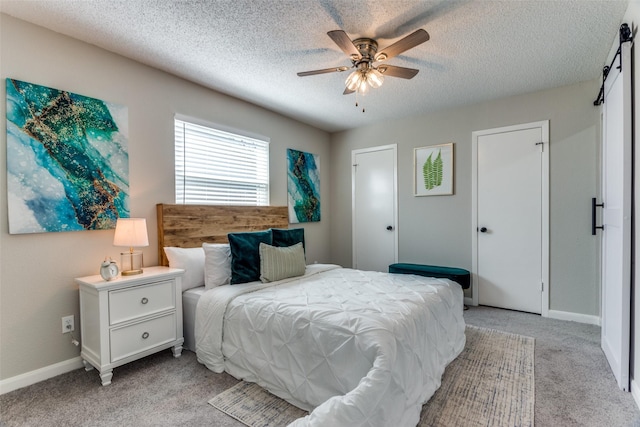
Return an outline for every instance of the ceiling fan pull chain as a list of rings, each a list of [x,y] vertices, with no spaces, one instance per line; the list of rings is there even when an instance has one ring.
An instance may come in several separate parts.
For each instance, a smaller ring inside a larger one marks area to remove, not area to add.
[[[355,96],[356,100],[355,103],[355,107],[358,108],[359,106],[358,99],[358,95],[359,91],[356,90],[355,92]],[[363,105],[362,110],[362,112],[365,113],[365,108]]]

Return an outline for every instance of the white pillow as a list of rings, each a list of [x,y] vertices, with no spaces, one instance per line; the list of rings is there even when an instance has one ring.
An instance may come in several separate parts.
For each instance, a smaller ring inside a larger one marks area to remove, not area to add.
[[[185,272],[182,278],[182,291],[197,287],[204,285],[204,273],[205,253],[201,247],[191,248],[169,247],[163,247],[169,262],[169,267],[184,269]]]
[[[203,248],[205,257],[204,266],[204,283],[207,290],[222,285],[230,284],[231,274],[231,252],[229,244],[221,244],[203,243],[202,249]]]

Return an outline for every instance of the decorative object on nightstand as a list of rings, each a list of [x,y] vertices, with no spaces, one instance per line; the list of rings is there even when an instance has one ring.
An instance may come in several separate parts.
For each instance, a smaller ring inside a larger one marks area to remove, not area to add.
[[[100,274],[105,281],[109,281],[116,278],[119,274],[119,270],[117,264],[110,258],[105,258],[105,260],[101,263]]]
[[[133,247],[145,247],[149,245],[145,218],[118,218],[115,231],[113,245],[129,247],[129,252],[121,252],[122,271],[121,274],[125,276],[141,274],[143,271],[143,255],[142,251],[134,251]]]
[[[175,358],[180,357],[184,340],[183,335],[182,294],[182,276],[185,270],[166,267],[147,267],[142,274],[131,276],[124,276],[118,279],[105,282],[100,275],[74,279],[79,286],[80,298],[81,336],[82,347],[81,354],[86,371],[95,368],[99,371],[102,385],[110,385],[114,368],[171,347]]]

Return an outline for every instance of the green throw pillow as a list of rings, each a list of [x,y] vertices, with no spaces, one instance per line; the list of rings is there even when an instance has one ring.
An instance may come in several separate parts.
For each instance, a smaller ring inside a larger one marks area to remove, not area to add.
[[[278,247],[284,247],[291,246],[297,243],[301,242],[305,249],[304,228],[285,229],[271,228],[272,236],[272,245]]]
[[[260,280],[260,264],[259,243],[271,244],[272,240],[271,230],[266,231],[238,233],[229,233],[228,237],[231,253],[231,285],[250,282]]]
[[[270,282],[292,277],[304,275],[306,266],[305,263],[304,251],[302,243],[298,243],[292,246],[284,247],[275,247],[261,242],[259,246],[260,258],[260,280],[263,282]]]

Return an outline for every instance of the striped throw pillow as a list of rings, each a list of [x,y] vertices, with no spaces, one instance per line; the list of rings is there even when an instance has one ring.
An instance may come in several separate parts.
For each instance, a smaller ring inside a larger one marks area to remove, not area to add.
[[[304,274],[306,265],[305,260],[304,249],[302,243],[298,243],[294,245],[286,247],[275,247],[261,242],[259,246],[260,260],[260,280],[263,282],[270,282],[292,277],[300,276]]]

